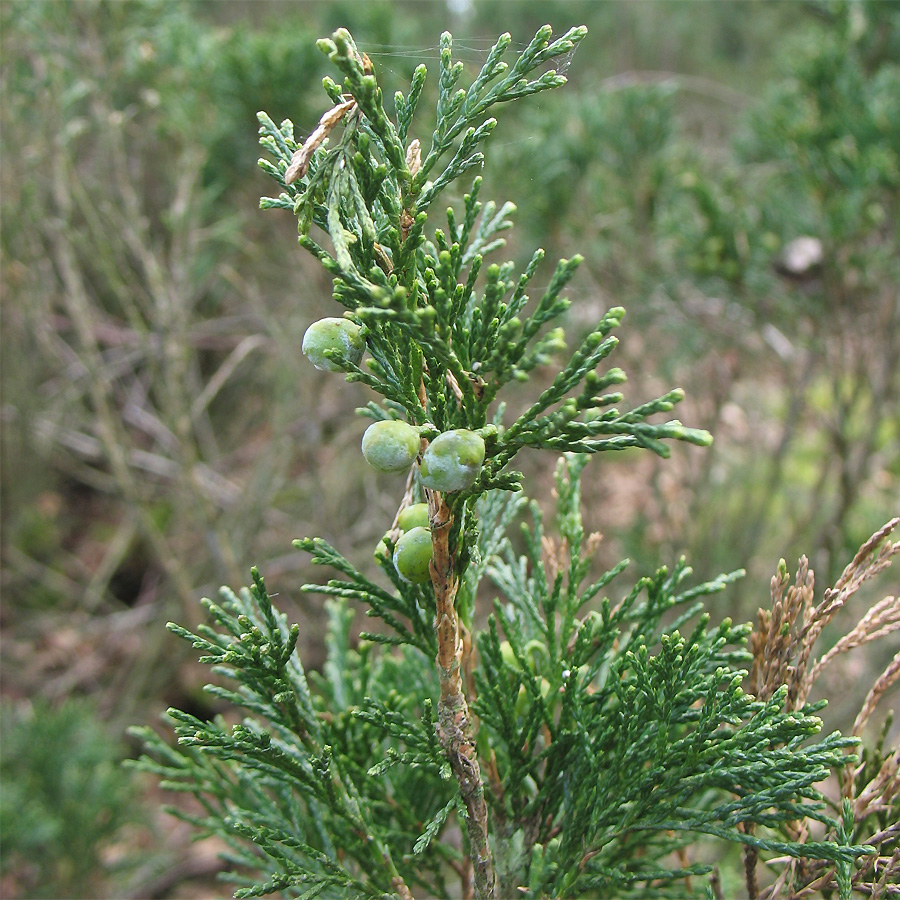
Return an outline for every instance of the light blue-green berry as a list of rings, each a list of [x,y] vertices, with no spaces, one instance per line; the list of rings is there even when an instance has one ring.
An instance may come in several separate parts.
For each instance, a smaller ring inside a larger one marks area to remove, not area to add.
[[[362,452],[367,462],[375,469],[385,472],[398,472],[407,471],[418,455],[420,444],[420,437],[418,431],[407,423],[399,420],[385,420],[374,423],[367,428],[362,439]]]
[[[358,365],[364,353],[366,345],[361,326],[345,318],[328,317],[313,323],[305,332],[302,342],[302,351],[317,369],[328,371],[344,371],[351,365]],[[329,358],[325,351],[333,351],[337,358]]]
[[[429,509],[427,503],[417,503],[403,508],[398,515],[398,527],[403,531],[407,531],[415,527],[429,527],[430,523]]]
[[[376,546],[373,556],[376,562],[389,557],[389,546],[391,539],[391,532],[387,531],[383,536]]]
[[[414,527],[400,536],[395,548],[393,558],[394,565],[401,578],[410,583],[424,583],[430,581],[430,571],[429,566],[433,553],[432,539],[430,531],[423,527]]]
[[[468,488],[477,480],[482,468],[485,452],[484,440],[475,432],[465,429],[458,429],[442,433],[431,442],[423,454],[420,471],[421,482],[425,487],[444,492],[454,492]]]

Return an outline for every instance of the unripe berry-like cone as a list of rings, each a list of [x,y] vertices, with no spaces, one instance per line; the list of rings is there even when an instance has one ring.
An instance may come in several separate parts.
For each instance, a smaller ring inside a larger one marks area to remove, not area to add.
[[[415,527],[402,535],[398,541],[394,552],[393,561],[398,574],[405,580],[412,583],[424,583],[430,581],[430,563],[433,555],[432,538],[430,533],[425,527]]]
[[[360,326],[346,318],[328,317],[313,323],[305,332],[301,347],[302,351],[317,369],[329,371],[343,371],[350,365],[358,365],[364,353],[366,344]],[[330,358],[326,350],[338,355],[338,359]]]
[[[420,470],[421,482],[427,488],[445,492],[453,492],[463,490],[475,483],[481,471],[485,453],[485,445],[483,439],[475,432],[465,429],[457,429],[440,434],[432,441],[424,452]]]
[[[397,523],[399,528],[403,531],[408,531],[415,527],[429,527],[429,512],[427,503],[417,503],[404,508],[399,512]]]
[[[408,470],[418,454],[421,439],[417,430],[405,422],[398,420],[387,420],[374,423],[368,427],[363,436],[361,447],[366,461],[375,469],[385,472],[400,472]]]

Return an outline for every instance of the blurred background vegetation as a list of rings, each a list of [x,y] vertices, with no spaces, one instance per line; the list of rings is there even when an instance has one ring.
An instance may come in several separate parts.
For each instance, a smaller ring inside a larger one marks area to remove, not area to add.
[[[548,20],[558,30],[584,22],[591,32],[570,63],[568,87],[505,110],[488,150],[482,197],[514,201],[520,209],[506,255],[521,261],[539,244],[551,260],[581,251],[587,259],[572,288],[571,338],[611,304],[628,308],[620,356],[634,402],[678,384],[688,392],[681,418],[716,435],[713,450],[677,448],[668,462],[627,454],[587,469],[587,524],[605,535],[600,564],[630,556],[645,567],[686,555],[700,578],[744,566],[749,574],[713,614],[747,620],[765,601],[776,560],[808,554],[821,584],[831,584],[862,541],[899,509],[900,476],[900,4],[873,2],[383,2],[41,2],[2,3],[2,347],[2,894],[9,897],[202,896],[217,866],[214,847],[186,847],[185,833],[160,816],[154,786],[131,782],[116,763],[129,752],[123,729],[176,705],[203,715],[224,711],[200,690],[203,675],[162,625],[169,619],[196,623],[200,598],[258,565],[292,616],[305,623],[305,662],[319,664],[322,609],[296,589],[317,576],[289,545],[292,538],[320,534],[364,568],[399,501],[396,481],[359,464],[365,390],[306,365],[298,349],[307,324],[332,312],[329,281],[297,247],[293,217],[256,208],[270,188],[257,166],[256,110],[289,119],[306,135],[328,105],[319,82],[329,69],[314,40],[344,25],[373,61],[388,98],[422,61],[435,65],[439,32],[453,31],[456,53],[476,71],[494,37],[506,30],[521,44]],[[549,498],[553,459],[524,459],[532,496]],[[888,657],[861,662],[859,696]],[[836,686],[836,715],[860,698]],[[414,132],[427,138],[429,101]]]

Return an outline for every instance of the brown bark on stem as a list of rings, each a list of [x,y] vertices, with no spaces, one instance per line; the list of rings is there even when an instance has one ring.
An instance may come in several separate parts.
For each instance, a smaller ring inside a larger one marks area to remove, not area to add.
[[[414,900],[414,898],[401,876],[397,875],[391,880],[394,888],[401,900]]]
[[[743,850],[744,860],[745,878],[749,900],[756,900],[759,896],[759,889],[756,871],[758,859],[758,851],[755,847],[749,846],[744,846]],[[738,828],[745,833],[752,834],[755,832],[755,824],[743,822],[738,824]]]
[[[488,817],[481,775],[462,678],[463,643],[455,603],[458,585],[449,543],[452,514],[441,493],[426,489],[430,513],[433,548],[431,575],[436,601],[435,627],[438,640],[437,661],[441,690],[438,712],[437,734],[458,783],[467,814],[466,824],[469,840],[476,896],[485,900],[493,900],[495,893],[495,878],[492,857],[488,841]]]

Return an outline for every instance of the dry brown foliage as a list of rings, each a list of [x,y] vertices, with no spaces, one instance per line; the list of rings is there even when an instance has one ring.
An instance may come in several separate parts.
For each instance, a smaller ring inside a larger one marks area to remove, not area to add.
[[[761,699],[770,699],[782,685],[787,685],[786,712],[803,707],[822,671],[839,656],[900,630],[900,597],[893,593],[873,604],[831,648],[817,656],[814,651],[825,627],[843,610],[862,585],[890,566],[900,546],[889,537],[900,525],[899,516],[888,522],[862,545],[833,587],[826,590],[818,604],[815,600],[815,577],[805,556],[801,558],[793,582],[783,559],[771,583],[772,608],[759,611],[757,627],[749,640],[753,659],[749,677],[751,689]],[[883,744],[890,717],[878,746],[864,749],[855,762],[848,766],[830,802],[839,817],[843,807],[852,815],[852,841],[876,848],[850,877],[852,890],[874,897],[900,896],[900,823],[896,822],[900,801],[900,746],[884,751]],[[750,847],[744,855],[749,896],[769,899],[805,897],[839,889],[836,866],[824,860],[777,859],[769,862],[784,866],[775,882],[760,893],[756,887],[757,854]],[[900,650],[868,691],[853,725],[852,733],[860,738],[879,703],[900,677]],[[809,840],[812,826],[809,821],[792,822],[790,839],[802,842]]]

